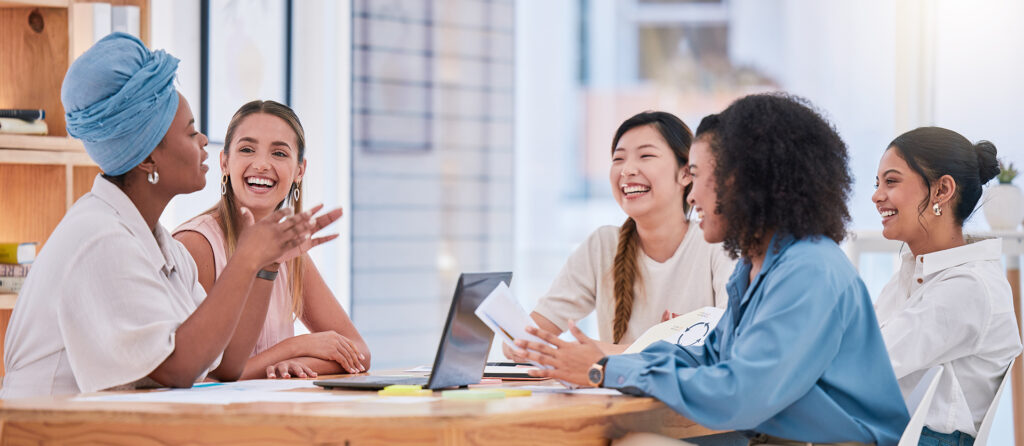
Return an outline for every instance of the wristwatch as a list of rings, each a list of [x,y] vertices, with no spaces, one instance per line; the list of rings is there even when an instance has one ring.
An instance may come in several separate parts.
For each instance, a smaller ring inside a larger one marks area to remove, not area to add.
[[[595,387],[602,387],[604,380],[604,367],[608,360],[608,356],[602,358],[590,367],[587,376],[589,383]]]
[[[279,271],[272,271],[264,269],[260,269],[257,273],[255,277],[273,282],[278,275]]]

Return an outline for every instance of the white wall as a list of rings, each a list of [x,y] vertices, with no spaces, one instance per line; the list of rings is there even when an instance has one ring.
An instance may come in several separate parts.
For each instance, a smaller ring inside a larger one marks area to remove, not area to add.
[[[561,237],[565,231],[552,230],[565,224],[566,214],[552,210],[564,211],[564,193],[571,178],[573,154],[578,152],[579,117],[577,72],[576,67],[578,57],[577,2],[565,1],[546,2],[520,1],[516,3],[515,140],[515,204],[516,274],[512,288],[527,310],[532,309],[538,297],[546,291],[574,242]],[[549,258],[552,250],[560,254],[554,263],[537,260]]]

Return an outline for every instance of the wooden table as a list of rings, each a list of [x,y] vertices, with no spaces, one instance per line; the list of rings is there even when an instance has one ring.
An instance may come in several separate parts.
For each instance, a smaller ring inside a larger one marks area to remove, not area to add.
[[[4,445],[78,442],[123,445],[149,444],[307,444],[368,445],[410,444],[435,445],[541,445],[603,445],[629,431],[658,432],[678,438],[715,433],[680,416],[655,399],[626,396],[550,394],[535,392],[533,396],[481,401],[436,400],[422,403],[398,404],[371,401],[318,403],[255,403],[220,405],[120,402],[94,402],[76,401],[68,397],[51,397],[0,401],[0,441]]]
[[[992,237],[1001,238],[1003,242],[1003,253],[1005,257],[1007,278],[1012,290],[1014,309],[1019,329],[1022,321],[1021,296],[1021,289],[1020,282],[1021,278],[1020,263],[1021,257],[1024,253],[1024,231],[1001,231],[997,232],[971,233],[966,234],[981,237]],[[859,231],[846,243],[846,251],[855,267],[859,265],[860,254],[864,252],[890,252],[897,253],[906,248],[902,242],[888,240],[883,237],[880,231]],[[1011,382],[1012,386],[1014,433],[1015,442],[1016,446],[1024,446],[1024,368],[1024,355],[1018,357],[1013,369]]]

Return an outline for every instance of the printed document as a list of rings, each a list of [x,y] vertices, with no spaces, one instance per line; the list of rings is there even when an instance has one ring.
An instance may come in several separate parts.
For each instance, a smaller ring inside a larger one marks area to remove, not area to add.
[[[712,307],[704,307],[686,314],[681,315],[652,327],[646,331],[632,344],[624,352],[625,354],[632,353],[637,353],[656,341],[662,340],[682,346],[701,346],[706,338],[714,328],[724,313],[723,309]]]

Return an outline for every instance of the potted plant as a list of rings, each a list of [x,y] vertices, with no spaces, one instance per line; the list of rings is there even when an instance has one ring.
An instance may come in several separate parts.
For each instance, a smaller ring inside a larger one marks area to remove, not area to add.
[[[999,184],[988,188],[985,194],[983,208],[985,216],[992,230],[999,231],[1014,231],[1024,218],[1024,193],[1016,186],[1012,184],[1013,179],[1017,176],[1018,172],[1012,163],[1004,163],[1001,159],[999,163],[1000,172],[997,176]]]

